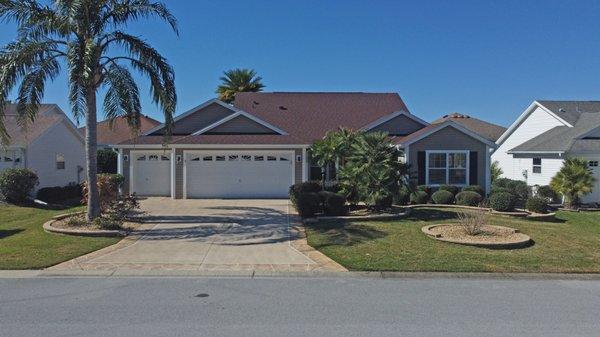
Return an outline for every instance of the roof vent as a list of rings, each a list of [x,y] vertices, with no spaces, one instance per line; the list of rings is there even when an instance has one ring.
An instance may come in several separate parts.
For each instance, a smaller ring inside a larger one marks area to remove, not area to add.
[[[288,109],[284,106],[279,106],[279,109],[282,110],[286,110]]]
[[[255,105],[259,105],[259,102],[255,101],[253,101],[254,106]]]
[[[452,113],[447,115],[446,115],[442,118],[470,118],[470,116],[468,115],[457,113]]]
[[[563,108],[559,108],[559,112],[562,112],[563,113],[567,111]]]

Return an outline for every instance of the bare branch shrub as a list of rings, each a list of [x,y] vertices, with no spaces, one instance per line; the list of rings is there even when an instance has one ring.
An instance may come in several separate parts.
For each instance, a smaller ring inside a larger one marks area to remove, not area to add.
[[[475,236],[480,234],[483,232],[483,228],[487,223],[487,215],[485,211],[460,211],[456,214],[460,225],[467,235]]]

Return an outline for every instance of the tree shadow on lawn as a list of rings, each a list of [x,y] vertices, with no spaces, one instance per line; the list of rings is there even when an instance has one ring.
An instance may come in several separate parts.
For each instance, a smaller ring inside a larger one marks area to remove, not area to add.
[[[10,229],[8,230],[0,230],[0,239],[2,239],[19,233],[24,231],[24,229]]]
[[[426,209],[416,208],[418,209],[413,209],[409,216],[404,219],[414,221],[429,221],[448,220],[457,218],[456,212],[436,209]]]
[[[323,222],[309,226],[311,229],[318,232],[322,235],[328,237],[328,243],[322,244],[317,244],[315,248],[320,248],[330,246],[336,246],[340,245],[345,246],[351,246],[386,237],[388,233],[377,229],[367,223],[337,222]]]

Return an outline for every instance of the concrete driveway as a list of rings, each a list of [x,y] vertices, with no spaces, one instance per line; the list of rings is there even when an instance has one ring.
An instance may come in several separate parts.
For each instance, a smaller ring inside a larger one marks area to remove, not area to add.
[[[54,267],[52,269],[81,269],[88,270],[123,269],[146,270],[262,270],[285,271],[335,270],[345,270],[337,264],[307,245],[302,235],[302,231],[292,225],[299,220],[291,214],[289,200],[211,200],[201,199],[175,200],[168,198],[148,198],[140,201],[146,223],[135,236],[124,239],[118,244]]]

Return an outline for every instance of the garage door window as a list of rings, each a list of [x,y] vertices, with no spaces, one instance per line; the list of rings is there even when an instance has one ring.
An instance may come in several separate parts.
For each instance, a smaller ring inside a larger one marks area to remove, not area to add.
[[[146,156],[144,155],[139,156],[137,157],[137,161],[144,161],[146,160]]]
[[[252,160],[252,156],[248,155],[242,155],[241,157],[242,161],[250,161]]]
[[[170,161],[170,158],[168,156],[162,155],[161,156],[161,161]]]
[[[149,161],[157,161],[159,160],[159,156],[157,155],[150,155],[148,158]]]
[[[278,159],[274,156],[267,156],[267,161],[275,161]]]
[[[213,157],[211,156],[205,156],[201,159],[204,161],[213,161]]]
[[[217,161],[225,161],[225,156],[216,156],[215,159]]]
[[[229,155],[228,158],[229,161],[237,161],[239,157],[238,155]]]
[[[288,161],[290,160],[284,157],[280,157],[281,158],[278,160],[282,161]]]
[[[264,156],[254,156],[254,161],[264,161]]]

